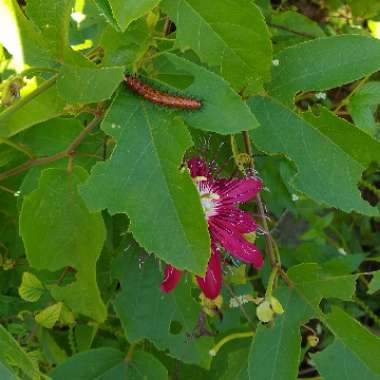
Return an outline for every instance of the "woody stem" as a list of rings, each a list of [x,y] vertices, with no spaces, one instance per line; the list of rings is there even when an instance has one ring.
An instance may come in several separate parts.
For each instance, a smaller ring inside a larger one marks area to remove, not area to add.
[[[273,239],[270,232],[267,221],[264,206],[260,194],[257,194],[256,197],[257,205],[262,225],[264,232],[266,250],[272,267],[277,267],[277,271],[283,279],[290,287],[293,286],[291,281],[286,274],[282,268],[280,263],[277,262],[276,258],[276,254],[273,243]],[[245,149],[250,158],[249,166],[252,172],[254,171],[253,152],[251,143],[248,131],[243,131],[243,137]]]

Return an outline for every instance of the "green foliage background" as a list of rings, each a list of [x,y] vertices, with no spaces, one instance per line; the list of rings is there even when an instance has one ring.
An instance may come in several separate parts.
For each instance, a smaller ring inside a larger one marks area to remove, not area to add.
[[[107,380],[131,379],[286,380],[301,378],[333,380],[380,380],[380,214],[380,136],[378,106],[380,102],[380,4],[369,0],[222,0],[214,1],[195,0],[0,0],[0,379]],[[262,193],[266,216],[254,201],[244,207],[253,214],[264,232],[255,241],[265,254],[265,266],[259,271],[239,262],[224,265],[223,301],[217,311],[203,300],[192,278],[205,272],[210,253],[210,240],[199,196],[188,172],[180,168],[186,157],[201,155],[217,164],[223,177],[246,174],[247,150],[265,187]],[[137,74],[142,80],[163,91],[202,100],[201,110],[175,110],[153,104],[132,93],[122,81],[125,74]],[[274,294],[285,311],[268,324],[258,321],[256,306],[269,290],[273,273],[281,274],[274,282]],[[187,271],[175,291],[165,294],[159,290],[165,262]],[[274,271],[268,256],[275,254],[276,263]]]

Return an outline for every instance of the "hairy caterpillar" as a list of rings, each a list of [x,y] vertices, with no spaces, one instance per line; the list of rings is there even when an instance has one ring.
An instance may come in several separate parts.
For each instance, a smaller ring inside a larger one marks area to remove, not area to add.
[[[194,99],[182,96],[172,95],[158,90],[153,88],[140,80],[136,77],[131,75],[126,75],[124,79],[128,87],[133,91],[153,103],[165,106],[174,108],[187,109],[198,109],[202,107],[201,101]]]

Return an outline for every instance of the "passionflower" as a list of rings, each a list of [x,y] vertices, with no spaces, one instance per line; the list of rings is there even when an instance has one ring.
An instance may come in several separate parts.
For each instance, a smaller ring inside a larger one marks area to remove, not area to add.
[[[222,279],[222,271],[218,245],[222,246],[231,255],[244,262],[251,264],[258,269],[263,265],[263,259],[258,248],[243,236],[256,231],[257,225],[250,214],[238,208],[237,206],[252,199],[262,189],[262,183],[257,177],[222,179],[214,178],[210,167],[199,157],[192,157],[187,163],[192,178],[197,187],[206,219],[211,240],[211,254],[206,272],[204,277],[196,276],[196,281],[207,298],[214,299],[220,294]],[[165,276],[160,288],[165,292],[169,292],[174,289],[181,277],[182,271],[168,264],[165,269]]]

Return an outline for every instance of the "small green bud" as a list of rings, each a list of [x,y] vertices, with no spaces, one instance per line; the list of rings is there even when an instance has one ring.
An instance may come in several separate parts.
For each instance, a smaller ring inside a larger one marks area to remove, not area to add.
[[[310,347],[314,347],[313,348],[317,346],[319,342],[319,338],[317,336],[313,335],[309,335],[308,337],[307,335],[307,341]]]
[[[272,308],[270,303],[266,300],[265,300],[257,307],[256,312],[257,318],[262,322],[266,323],[272,321],[274,317],[274,312]]]
[[[283,314],[284,310],[281,304],[278,300],[278,299],[272,296],[268,297],[267,297],[262,301],[260,302],[256,310],[256,313],[259,320],[266,323],[272,321],[274,318],[275,314]]]
[[[278,300],[278,299],[272,296],[270,299],[270,303],[273,311],[277,314],[283,314],[284,312],[284,310],[281,304]]]

